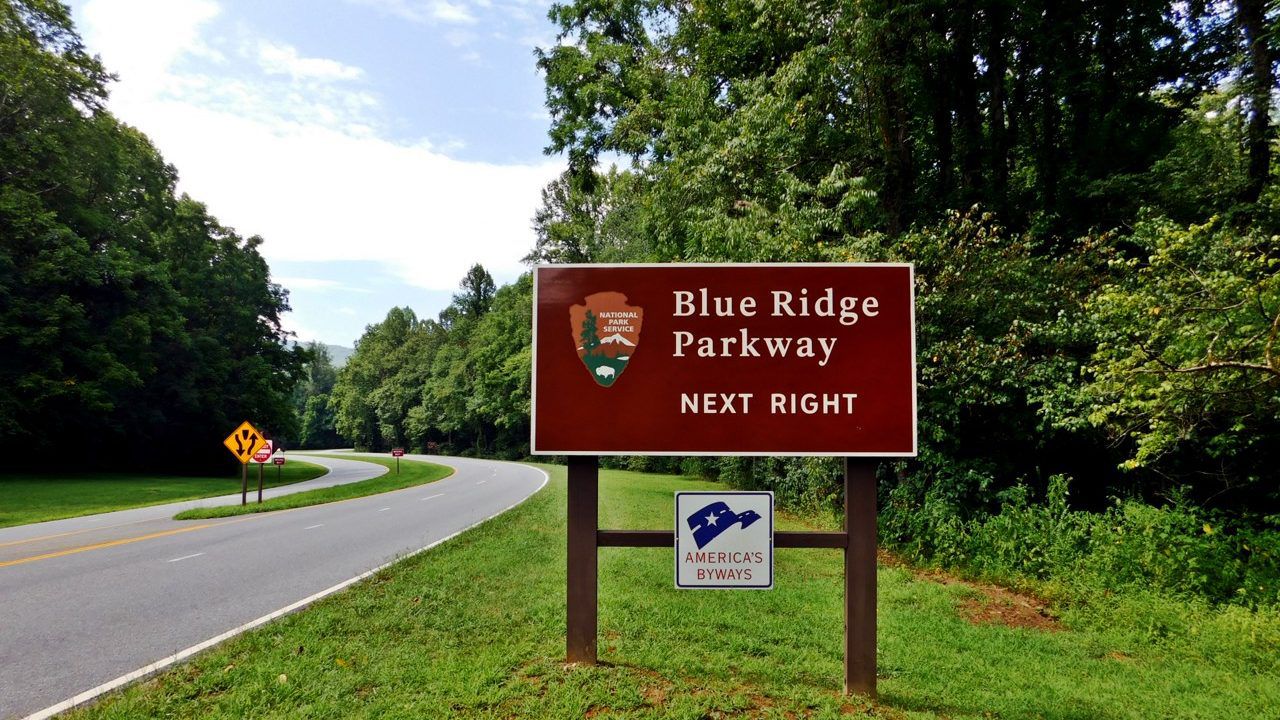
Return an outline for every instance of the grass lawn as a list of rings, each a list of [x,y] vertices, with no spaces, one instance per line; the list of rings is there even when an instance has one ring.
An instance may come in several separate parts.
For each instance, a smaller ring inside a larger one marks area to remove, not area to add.
[[[106,473],[90,473],[67,475],[0,474],[0,527],[4,527],[151,505],[238,493],[242,487],[238,468],[234,476],[214,477],[158,476]],[[282,469],[281,479],[277,481],[274,467],[265,468],[265,487],[272,487],[313,479],[327,472],[326,468],[314,464],[290,460]],[[250,485],[256,490],[256,469],[250,468]]]
[[[400,474],[394,474],[395,459],[358,456],[334,456],[318,455],[318,457],[334,457],[340,459],[351,459],[383,465],[390,469],[389,473],[363,481],[291,494],[269,499],[260,504],[252,502],[246,506],[234,505],[189,509],[174,516],[178,520],[217,518],[295,508],[332,502],[381,493],[436,481],[453,474],[452,468],[426,462],[401,459]]]
[[[671,550],[610,548],[600,552],[601,666],[567,666],[563,663],[565,469],[551,468],[553,483],[522,506],[431,551],[415,556],[305,611],[240,637],[192,661],[74,714],[75,718],[344,718],[825,717],[867,712],[890,718],[1275,718],[1280,707],[1280,624],[1273,615],[1115,614],[1110,623],[1060,623],[1043,617],[1031,627],[1011,627],[998,621],[1006,611],[1013,617],[1026,598],[887,565],[879,570],[881,702],[874,706],[839,694],[842,631],[840,559],[836,551],[779,550],[775,590],[751,592],[679,591],[672,588]],[[605,471],[601,491],[602,527],[669,528],[673,490],[715,487],[678,478]],[[1175,618],[1202,617],[1203,625],[1187,628]],[[800,526],[794,519],[779,518],[782,529]]]

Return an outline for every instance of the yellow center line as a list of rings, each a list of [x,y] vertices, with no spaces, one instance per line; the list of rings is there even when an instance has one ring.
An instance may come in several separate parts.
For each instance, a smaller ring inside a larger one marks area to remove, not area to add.
[[[134,524],[138,524],[163,519],[158,515],[157,517],[108,525],[89,527],[81,529],[11,541],[0,543],[0,547],[5,547],[51,539],[90,532],[115,528]]]
[[[226,521],[208,523],[88,545],[7,561],[0,561],[0,568],[117,546],[219,526],[281,515],[300,510],[317,509],[359,500],[367,500],[375,496],[359,496],[330,502],[249,514]],[[75,534],[92,530],[100,530],[140,522],[150,522],[150,519],[117,525],[74,531],[7,543],[11,545]],[[457,468],[450,468],[452,472],[434,482],[450,478],[457,472]],[[412,485],[386,494],[412,489],[419,485]]]
[[[142,541],[180,534],[202,529],[247,521],[262,515],[251,515],[222,522],[207,523],[137,536],[70,548],[63,550],[6,561],[0,561],[0,568],[60,557],[83,552],[129,544]]]

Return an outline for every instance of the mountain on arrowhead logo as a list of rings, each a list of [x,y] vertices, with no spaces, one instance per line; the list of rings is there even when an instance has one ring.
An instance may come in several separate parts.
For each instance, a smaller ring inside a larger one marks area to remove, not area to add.
[[[602,387],[611,387],[624,372],[639,343],[643,314],[643,308],[628,305],[625,294],[610,291],[597,293],[587,296],[583,304],[570,306],[570,321],[572,336],[577,353],[593,380]]]

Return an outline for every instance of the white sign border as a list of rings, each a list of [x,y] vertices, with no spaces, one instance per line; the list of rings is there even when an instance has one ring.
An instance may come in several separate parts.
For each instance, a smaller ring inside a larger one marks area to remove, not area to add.
[[[673,499],[673,515],[675,516],[673,565],[674,575],[673,579],[675,588],[679,590],[771,590],[775,588],[775,530],[774,526],[775,500],[773,491],[713,491],[675,491]],[[769,535],[768,554],[769,580],[768,585],[681,585],[679,572],[681,552],[680,547],[680,527],[679,498],[684,495],[737,496],[750,495],[766,495],[769,499]]]
[[[918,408],[917,329],[915,313],[915,276],[913,263],[887,262],[821,263],[790,263],[762,262],[754,263],[592,263],[536,264],[532,267],[532,354],[531,358],[530,455],[555,456],[637,456],[784,457],[918,457]],[[911,395],[912,411],[911,450],[894,452],[749,451],[734,450],[673,451],[661,450],[540,450],[537,446],[536,426],[537,422],[538,294],[538,272],[544,269],[575,268],[667,268],[671,267],[785,268],[804,267],[888,267],[907,268],[909,272],[911,343]]]

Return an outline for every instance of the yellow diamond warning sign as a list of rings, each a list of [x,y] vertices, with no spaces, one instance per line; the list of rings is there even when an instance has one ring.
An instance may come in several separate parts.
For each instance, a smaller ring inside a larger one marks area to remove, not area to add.
[[[248,463],[255,453],[267,444],[266,440],[258,430],[246,420],[230,435],[224,440],[224,444],[241,463]]]

